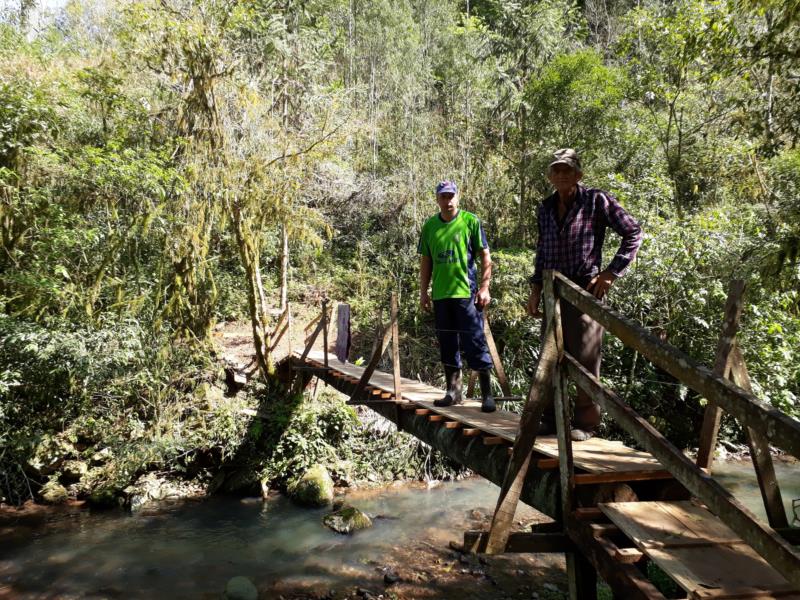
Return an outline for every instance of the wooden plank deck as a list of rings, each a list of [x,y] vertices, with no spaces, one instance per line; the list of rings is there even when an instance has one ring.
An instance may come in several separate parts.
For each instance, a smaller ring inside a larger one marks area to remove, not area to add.
[[[443,395],[443,390],[412,379],[402,378],[402,398],[454,421],[462,423],[465,428],[479,429],[488,436],[501,438],[512,445],[518,432],[519,414],[497,409],[494,413],[482,413],[478,401],[467,401],[455,407],[437,407],[432,403]],[[590,473],[635,472],[640,478],[644,472],[663,472],[663,467],[652,455],[626,446],[620,442],[613,442],[596,437],[584,442],[573,444],[574,465]],[[344,376],[359,380],[365,369],[349,363],[342,363],[334,354],[328,354],[328,367]],[[534,450],[547,456],[558,458],[557,438],[553,435],[537,437]],[[390,393],[394,390],[393,375],[375,370],[368,385]],[[312,350],[305,359],[320,367],[325,360],[322,351]]]
[[[678,583],[689,595],[689,599],[756,598],[764,600],[773,598],[800,600],[800,591],[796,589],[727,526],[705,508],[685,502],[628,502],[600,504],[599,508],[648,556]]]

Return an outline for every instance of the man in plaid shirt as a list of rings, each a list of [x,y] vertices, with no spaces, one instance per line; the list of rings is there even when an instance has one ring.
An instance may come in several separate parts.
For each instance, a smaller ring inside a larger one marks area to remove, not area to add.
[[[538,212],[538,238],[534,273],[530,280],[531,288],[527,309],[529,316],[540,317],[542,277],[544,269],[556,269],[599,299],[604,297],[616,279],[623,275],[635,257],[642,241],[641,227],[619,204],[615,198],[603,190],[587,188],[579,184],[583,174],[579,158],[575,150],[567,148],[556,151],[547,171],[548,179],[556,191],[544,200]],[[561,317],[565,350],[595,376],[599,377],[603,329],[598,323],[566,302],[561,302]],[[578,389],[575,405],[572,440],[583,441],[592,438],[601,419],[600,407],[583,390]],[[602,270],[602,248],[608,226],[623,238],[619,249],[607,267]],[[552,431],[552,414],[544,426]]]

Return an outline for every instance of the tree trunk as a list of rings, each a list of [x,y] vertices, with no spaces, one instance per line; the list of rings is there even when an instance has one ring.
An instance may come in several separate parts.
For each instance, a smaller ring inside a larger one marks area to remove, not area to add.
[[[281,274],[280,293],[280,310],[285,312],[288,300],[288,282],[289,260],[288,233],[286,225],[285,223],[281,225],[281,239],[282,245],[280,261]]]

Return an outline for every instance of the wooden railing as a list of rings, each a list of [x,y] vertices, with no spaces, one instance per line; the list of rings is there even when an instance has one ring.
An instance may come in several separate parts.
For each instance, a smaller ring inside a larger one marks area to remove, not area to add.
[[[722,367],[713,372],[673,346],[659,339],[643,327],[602,303],[559,273],[547,270],[544,280],[545,324],[540,355],[520,422],[520,427],[486,543],[486,552],[502,552],[506,547],[514,514],[528,467],[539,424],[551,397],[555,403],[564,526],[568,532],[575,524],[575,483],[567,390],[567,376],[592,397],[634,439],[658,459],[668,471],[791,583],[800,587],[800,554],[773,528],[762,523],[711,476],[706,467],[715,441],[720,409],[732,414],[748,432],[765,504],[773,527],[785,527],[786,519],[780,500],[768,449],[770,443],[800,458],[800,422],[754,396],[748,386],[741,356],[732,341],[741,311],[741,293],[732,292],[717,358]],[[698,465],[672,444],[647,421],[564,351],[559,305],[563,299],[599,323],[624,343],[709,401],[709,413],[700,446],[706,465]],[[733,371],[735,383],[724,377]]]

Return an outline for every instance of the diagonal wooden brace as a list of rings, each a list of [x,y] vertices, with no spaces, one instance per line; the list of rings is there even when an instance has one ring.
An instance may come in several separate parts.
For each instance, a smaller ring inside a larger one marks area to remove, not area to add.
[[[553,271],[545,271],[544,288],[546,304],[546,326],[539,358],[529,391],[527,402],[521,416],[519,429],[499,497],[486,544],[486,554],[500,553],[505,550],[514,516],[527,472],[529,467],[537,433],[543,414],[552,400],[551,390],[556,366],[563,353],[563,345],[557,338],[560,327],[560,312],[553,291]]]
[[[372,356],[347,404],[360,404],[360,398],[374,373],[391,339],[393,326],[397,319],[397,314],[393,314],[391,321],[384,329],[378,343]]]

